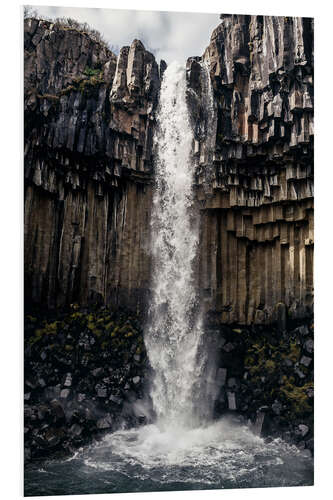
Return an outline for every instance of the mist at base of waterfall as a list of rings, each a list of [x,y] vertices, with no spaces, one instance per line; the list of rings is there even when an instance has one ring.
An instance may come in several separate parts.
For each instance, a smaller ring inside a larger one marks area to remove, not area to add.
[[[207,426],[194,429],[172,428],[161,429],[156,425],[149,425],[130,430],[120,430],[104,437],[99,443],[81,450],[68,460],[55,460],[27,466],[25,474],[25,496],[43,495],[156,491],[166,491],[204,489],[221,489],[290,486],[305,486],[313,484],[313,460],[304,452],[280,439],[276,439],[268,443],[245,427],[226,417]]]

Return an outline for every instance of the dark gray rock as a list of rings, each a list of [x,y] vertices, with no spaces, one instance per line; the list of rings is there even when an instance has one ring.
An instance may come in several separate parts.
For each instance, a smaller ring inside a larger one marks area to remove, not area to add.
[[[229,353],[235,349],[235,345],[233,343],[229,342],[225,344],[222,348],[222,350],[228,353]]]
[[[300,364],[301,364],[307,367],[311,364],[312,360],[313,359],[307,356],[303,355],[300,360]]]
[[[95,389],[96,389],[97,395],[100,398],[106,398],[107,396],[107,388],[104,386],[97,385]]]
[[[308,434],[309,430],[309,427],[307,425],[303,424],[300,424],[299,423],[298,428],[302,436],[303,437],[304,437]]]
[[[280,415],[283,407],[282,408],[282,404],[278,401],[276,399],[272,405],[272,410],[275,415]]]
[[[106,416],[97,420],[97,428],[101,430],[105,429],[109,429],[112,428],[112,420],[111,415]]]
[[[50,411],[48,406],[46,405],[40,405],[37,410],[37,414],[38,418],[40,421],[44,421],[49,415]]]
[[[309,329],[307,325],[303,325],[299,327],[295,330],[302,336],[307,336],[309,333]]]
[[[99,367],[97,368],[96,368],[91,372],[94,377],[97,378],[102,377],[102,376],[104,372],[103,368]]]
[[[313,398],[314,396],[314,392],[313,388],[310,388],[306,390],[306,394],[307,394],[309,398]]]
[[[301,440],[303,441],[300,441],[297,445],[297,446],[300,450],[304,450],[306,447],[305,441]]]
[[[40,388],[45,388],[46,386],[46,382],[44,378],[43,377],[39,377],[38,380],[38,384]],[[44,374],[47,375],[47,373]]]
[[[308,449],[313,453],[314,449],[314,439],[312,438],[310,439],[309,439],[305,441],[306,447]]]
[[[228,388],[234,391],[239,385],[239,382],[235,379],[237,378],[232,377],[228,379],[227,384]]]
[[[256,417],[254,424],[252,424],[252,429],[253,433],[259,436],[261,435],[264,422],[264,421],[266,417],[266,413],[263,411],[258,411]]]
[[[308,339],[304,344],[304,348],[307,353],[312,354],[314,350],[314,343],[312,339]]]
[[[109,400],[113,403],[114,403],[119,406],[120,405],[121,405],[123,401],[121,397],[120,396],[112,395],[114,394],[110,395]]]
[[[64,399],[68,399],[70,395],[71,392],[70,389],[62,389],[60,393],[60,398]]]
[[[229,410],[233,410],[231,411],[237,410],[236,397],[234,392],[229,392],[228,390],[227,394],[228,402],[228,406]]]
[[[77,437],[81,436],[81,435],[83,431],[83,427],[76,423],[71,426],[69,431],[73,436]]]
[[[61,404],[57,399],[54,399],[50,402],[51,414],[55,422],[59,423],[63,423],[65,420],[65,415],[64,410]]]
[[[72,385],[72,375],[71,373],[67,373],[64,383],[64,386],[67,387],[71,387]]]
[[[38,445],[42,448],[53,448],[57,446],[61,441],[63,439],[64,435],[62,431],[55,428],[50,428],[43,432],[38,432],[35,436],[35,440]]]
[[[24,417],[25,421],[28,421],[33,419],[34,415],[34,409],[30,406],[25,405],[24,408]]]
[[[294,371],[295,371],[295,372],[298,376],[299,378],[303,379],[305,378],[305,374],[302,372],[300,368],[296,367]]]
[[[25,385],[31,389],[36,389],[37,385],[36,381],[32,379],[26,378],[25,381]]]

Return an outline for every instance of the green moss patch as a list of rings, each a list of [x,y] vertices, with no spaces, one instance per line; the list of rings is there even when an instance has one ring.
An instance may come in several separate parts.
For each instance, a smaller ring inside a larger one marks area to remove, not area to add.
[[[138,319],[123,312],[115,312],[104,308],[87,312],[79,309],[77,305],[72,305],[71,311],[60,314],[58,318],[44,319],[29,315],[26,316],[26,336],[25,343],[31,347],[39,355],[45,348],[53,353],[71,357],[76,352],[80,352],[80,339],[90,339],[92,353],[101,351],[114,353],[115,358],[120,364],[136,351],[144,352],[142,331]]]
[[[302,352],[300,340],[295,337],[286,335],[282,338],[276,338],[271,331],[246,338],[245,342],[247,346],[244,355],[244,368],[247,372],[244,393],[251,394],[248,399],[254,414],[261,405],[270,408],[277,401],[283,406],[279,418],[289,424],[300,421],[311,416],[313,409],[313,398],[308,396],[313,388],[312,373],[310,369],[300,364]]]

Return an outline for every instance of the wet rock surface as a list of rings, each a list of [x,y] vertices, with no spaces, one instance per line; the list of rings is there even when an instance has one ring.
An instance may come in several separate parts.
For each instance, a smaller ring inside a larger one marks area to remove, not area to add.
[[[313,354],[305,366],[301,362],[309,345],[313,343],[313,324],[308,322],[301,325],[290,324],[283,334],[279,331],[278,323],[275,327],[262,327],[258,326],[246,327],[237,325],[229,326],[221,325],[219,334],[223,339],[223,345],[219,353],[216,379],[220,387],[215,406],[216,417],[230,411],[241,413],[256,434],[271,438],[281,436],[288,442],[294,443],[313,452],[313,385],[314,377]],[[230,348],[225,349],[229,344]]]
[[[147,391],[145,376],[149,367],[143,342],[142,332],[139,319],[126,313],[112,312],[106,309],[91,311],[73,309],[69,312],[53,315],[39,316],[27,315],[25,322],[25,392],[24,421],[25,453],[26,459],[36,459],[63,453],[70,454],[78,447],[100,437],[105,431],[110,432],[122,426],[131,427],[145,423],[146,415],[136,416],[135,402],[142,400]]]

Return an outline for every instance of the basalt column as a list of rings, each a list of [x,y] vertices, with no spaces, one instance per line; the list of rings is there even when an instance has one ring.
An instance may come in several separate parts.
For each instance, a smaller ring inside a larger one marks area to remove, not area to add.
[[[66,306],[74,302],[84,305],[98,303],[135,308],[141,307],[146,297],[150,279],[149,236],[149,221],[151,208],[152,140],[155,110],[160,82],[159,69],[153,55],[146,50],[140,41],[134,40],[131,46],[122,48],[118,57],[86,33],[70,28],[35,19],[26,19],[25,24],[25,254],[26,303],[54,307]]]
[[[201,210],[200,267],[198,271],[202,298],[206,312],[210,312],[216,321],[224,323],[263,324],[311,315],[313,308],[313,48],[313,21],[308,19],[277,17],[221,15],[222,22],[213,32],[210,43],[202,58],[190,58],[187,64],[189,88],[188,97],[192,108],[193,122],[197,123],[195,147],[197,171],[197,199]],[[209,133],[214,127],[206,127],[209,119],[203,106],[205,89],[204,75],[201,69],[204,62],[208,66],[213,88],[216,117],[215,126],[216,134],[212,161],[208,156],[207,142],[212,143]],[[207,191],[207,172],[211,189]]]

